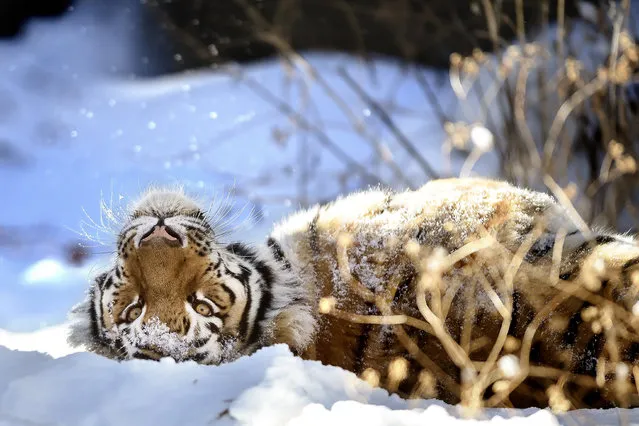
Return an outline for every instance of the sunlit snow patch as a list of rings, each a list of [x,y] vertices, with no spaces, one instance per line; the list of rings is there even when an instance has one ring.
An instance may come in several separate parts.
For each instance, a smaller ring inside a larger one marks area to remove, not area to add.
[[[25,285],[34,286],[65,285],[63,286],[76,285],[86,285],[89,276],[93,268],[89,267],[77,267],[65,264],[58,260],[50,258],[46,258],[36,262],[27,268],[23,274],[23,281]]]
[[[48,327],[32,332],[18,333],[0,329],[0,345],[13,350],[26,351],[30,352],[32,351],[44,353],[56,358],[83,351],[83,348],[72,348],[67,343],[67,335],[70,329],[66,323],[54,326]]]

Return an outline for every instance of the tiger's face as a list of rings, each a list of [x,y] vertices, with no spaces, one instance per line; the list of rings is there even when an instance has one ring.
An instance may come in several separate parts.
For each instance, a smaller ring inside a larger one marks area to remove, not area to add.
[[[148,193],[132,210],[130,218],[118,236],[117,253],[113,267],[97,278],[85,307],[91,317],[89,334],[92,350],[117,359],[157,359],[168,356],[180,361],[193,360],[200,363],[215,364],[237,357],[245,335],[251,334],[247,324],[246,299],[250,298],[249,271],[234,255],[217,244],[211,224],[197,205],[180,192],[158,191]]]

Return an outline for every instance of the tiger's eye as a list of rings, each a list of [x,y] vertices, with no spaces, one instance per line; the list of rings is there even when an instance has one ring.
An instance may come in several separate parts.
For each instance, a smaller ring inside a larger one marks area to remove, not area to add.
[[[132,322],[134,321],[141,315],[142,311],[142,307],[140,306],[135,306],[128,310],[128,311],[126,315],[126,321],[128,322]]]
[[[203,316],[207,317],[211,316],[213,312],[211,308],[207,303],[203,302],[197,302],[194,306],[195,311],[199,314]]]

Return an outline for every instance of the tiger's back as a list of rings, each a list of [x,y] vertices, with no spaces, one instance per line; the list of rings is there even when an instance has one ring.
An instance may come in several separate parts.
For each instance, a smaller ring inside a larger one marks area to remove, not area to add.
[[[436,396],[451,402],[472,399],[472,391],[493,403],[518,406],[545,405],[549,402],[548,388],[564,379],[566,393],[575,384],[561,376],[590,376],[595,397],[580,393],[571,400],[571,407],[604,405],[617,398],[595,382],[598,358],[609,356],[619,362],[635,363],[636,349],[632,339],[615,339],[616,354],[604,347],[606,333],[583,319],[583,311],[599,300],[602,307],[615,305],[618,314],[629,313],[636,300],[630,280],[639,251],[635,242],[615,235],[585,235],[551,196],[486,179],[449,179],[430,182],[418,190],[399,193],[377,190],[359,193],[290,217],[275,228],[271,238],[277,242],[318,308],[318,326],[313,342],[301,356],[344,368],[409,397]],[[489,367],[499,371],[497,362],[506,355],[512,356],[521,372],[531,377],[486,377]],[[601,275],[593,280],[608,283],[609,288],[588,282],[593,272]],[[589,271],[597,261],[605,264],[598,272]],[[500,396],[502,388],[512,388]],[[537,373],[550,377],[535,378]]]

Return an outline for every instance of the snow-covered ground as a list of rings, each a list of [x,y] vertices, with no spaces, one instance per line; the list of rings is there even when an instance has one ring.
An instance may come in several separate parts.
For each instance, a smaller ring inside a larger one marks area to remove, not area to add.
[[[0,425],[188,425],[235,424],[264,426],[357,425],[378,426],[395,425],[507,425],[511,426],[592,425],[639,425],[639,412],[631,410],[581,410],[557,416],[546,410],[487,410],[474,419],[466,419],[458,408],[433,400],[404,400],[381,389],[371,387],[351,373],[313,361],[304,361],[292,355],[284,344],[270,347],[232,363],[219,366],[203,366],[193,362],[177,363],[168,358],[158,362],[136,360],[120,363],[89,353],[74,353],[60,345],[63,326],[20,335],[0,333]]]
[[[119,70],[129,69],[134,54],[126,27],[136,20],[134,10],[106,16],[87,5],[58,20],[32,22],[21,40],[0,42],[0,193],[4,202],[0,211],[0,425],[221,424],[297,425],[342,424],[393,425],[474,423],[463,419],[457,409],[434,401],[405,401],[368,386],[349,373],[293,357],[284,346],[269,348],[231,364],[214,367],[185,363],[136,361],[119,363],[88,353],[77,353],[66,345],[66,311],[82,298],[88,280],[108,257],[121,210],[147,185],[179,183],[204,199],[216,197],[234,207],[241,225],[233,237],[259,241],[273,221],[305,202],[315,202],[366,184],[368,172],[395,186],[418,185],[429,177],[346,79],[338,68],[345,68],[349,76],[388,111],[400,130],[440,174],[457,171],[463,160],[458,158],[449,169],[440,147],[446,136],[412,72],[420,72],[431,84],[444,107],[455,108],[445,73],[408,69],[389,61],[377,60],[365,65],[342,55],[310,55],[308,61],[324,80],[313,80],[299,70],[290,78],[278,62],[266,62],[241,70],[220,70],[146,80],[126,80]],[[544,410],[504,411],[488,411],[478,423],[521,425],[624,424],[624,415],[639,425],[639,413],[622,411],[578,412],[559,418]],[[89,259],[74,266],[68,252],[90,236]],[[476,167],[485,174],[495,169],[489,157]],[[376,162],[380,152],[403,166],[398,171],[391,162]],[[314,177],[304,188],[298,184],[305,174]],[[287,112],[275,107],[278,100],[292,107]],[[225,197],[229,188],[236,188],[236,196]],[[250,219],[242,210],[258,212]],[[294,166],[306,161],[307,170]]]

